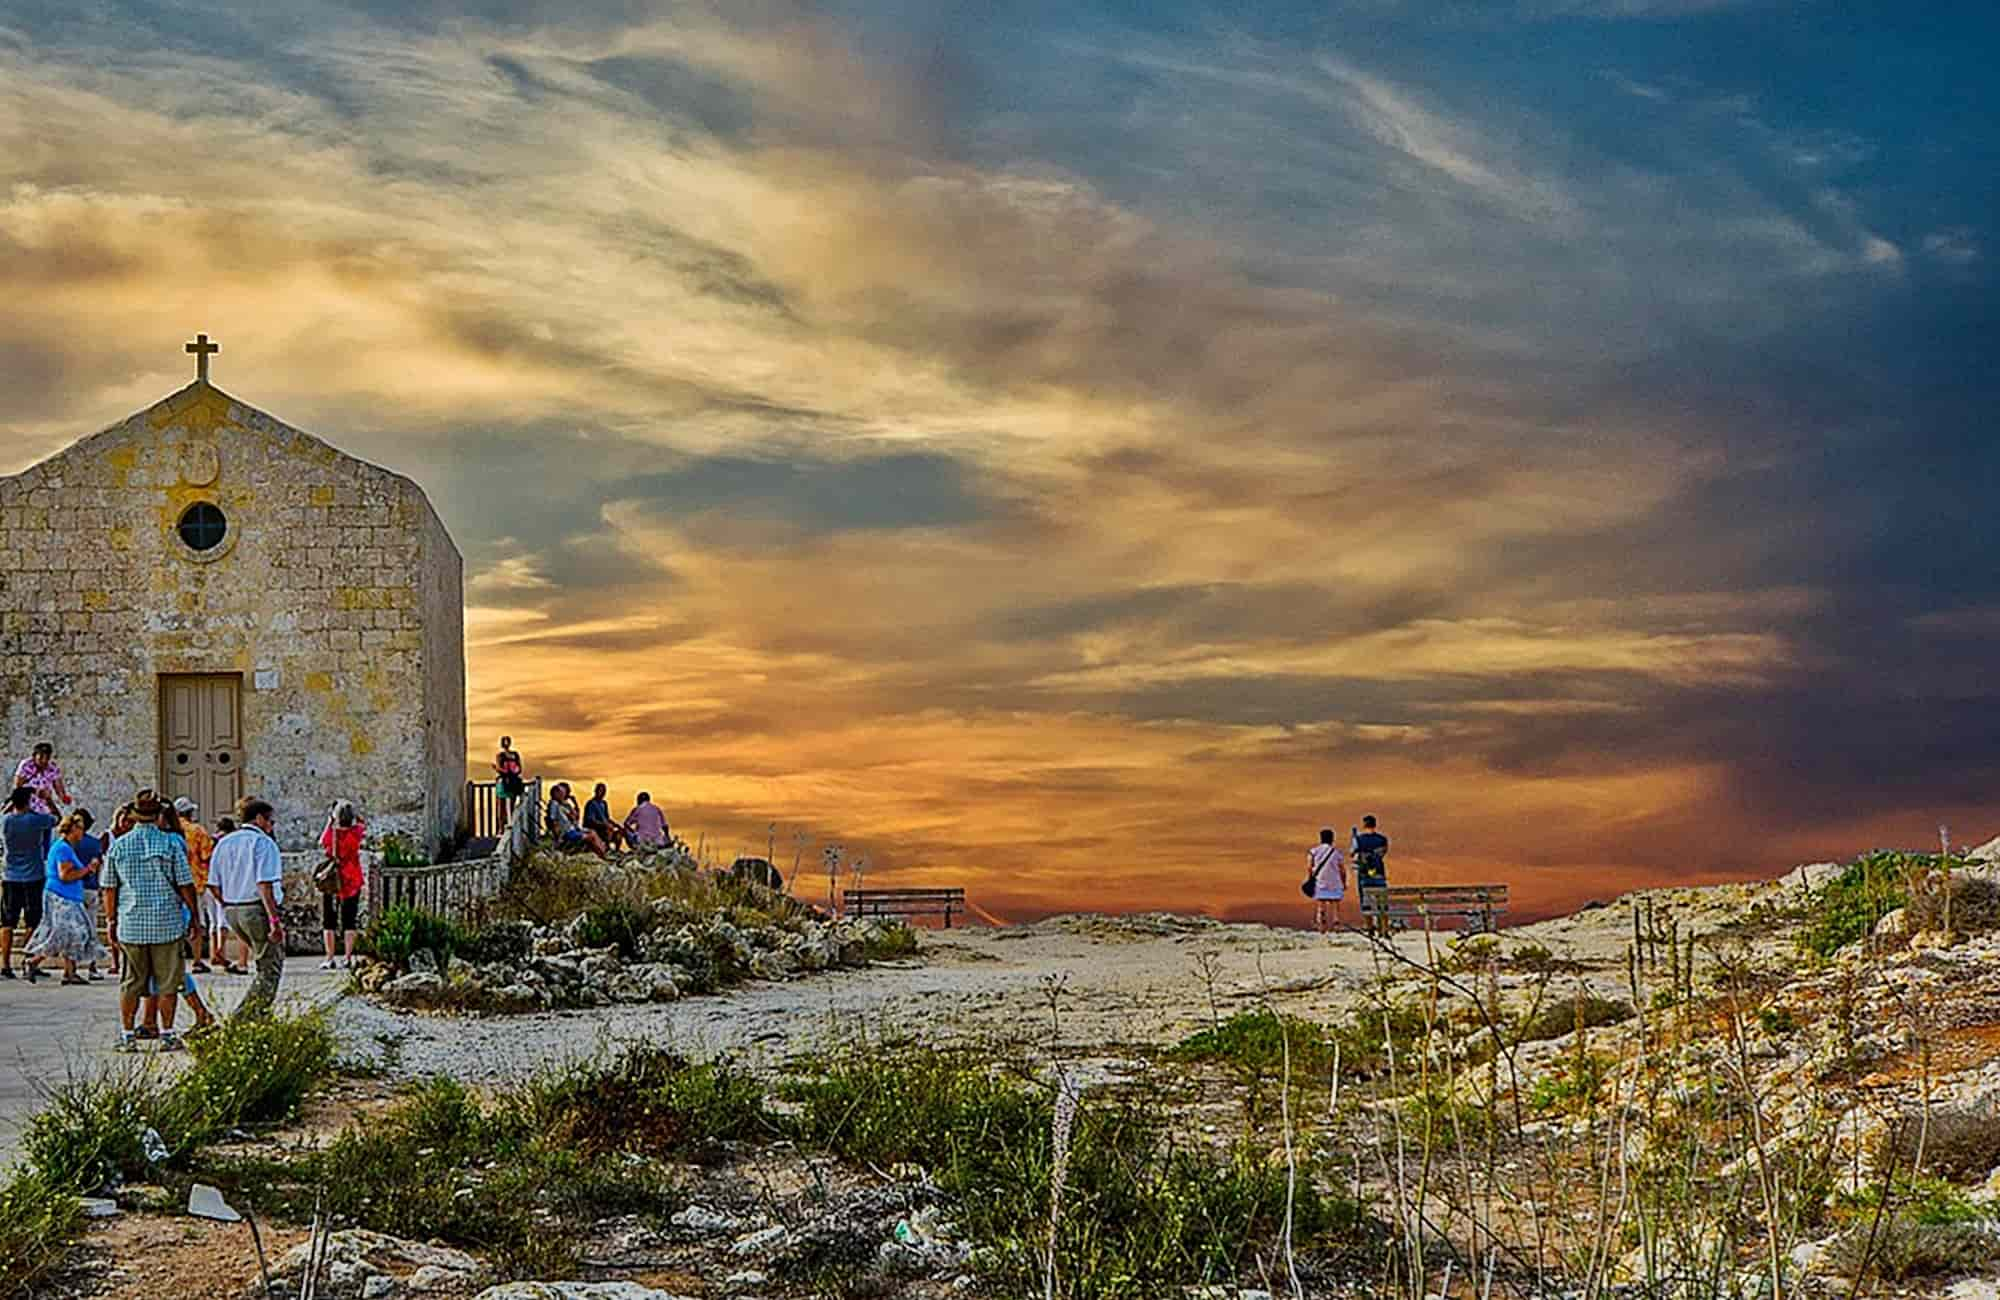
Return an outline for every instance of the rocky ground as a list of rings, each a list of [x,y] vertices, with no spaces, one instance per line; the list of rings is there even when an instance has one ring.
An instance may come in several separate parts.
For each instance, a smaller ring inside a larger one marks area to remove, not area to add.
[[[333,1011],[344,1052],[377,1070],[322,1104],[342,1120],[385,1105],[405,1081],[441,1074],[496,1088],[625,1043],[663,1044],[692,1057],[726,1054],[762,1070],[858,1036],[985,1044],[1060,1065],[1085,1086],[1136,1089],[1170,1099],[1191,1129],[1227,1135],[1246,1105],[1241,1080],[1168,1062],[1162,1051],[1239,1010],[1260,1007],[1333,1027],[1371,1006],[1430,999],[1452,1042],[1398,1068],[1436,1070],[1459,1104],[1518,1116],[1498,1152],[1517,1187],[1426,1210],[1446,1231],[1511,1232],[1532,1215],[1578,1233],[1607,1203],[1582,1197],[1583,1174],[1636,1173],[1697,1094],[1720,1098],[1709,1136],[1727,1135],[1751,1098],[1763,1157],[1832,1170],[1825,1197],[1866,1197],[1878,1154],[1912,1112],[1936,1112],[1967,1160],[1986,1158],[1962,1129],[2000,1131],[2000,933],[1911,933],[1890,917],[1875,936],[1817,964],[1796,959],[1794,908],[1839,868],[1818,864],[1765,883],[1644,892],[1578,914],[1503,932],[1499,946],[1469,950],[1443,936],[1403,933],[1388,944],[1181,917],[1062,917],[1026,927],[925,933],[920,957],[841,970],[839,930],[744,945],[747,957],[785,947],[794,956],[753,983],[704,997],[653,997],[655,970],[695,936],[670,933],[638,962],[605,962],[556,931],[529,933],[523,961],[477,976],[496,989],[525,988],[520,1015],[445,1016],[358,996]],[[856,1169],[780,1147],[746,1148],[682,1171],[683,1207],[665,1224],[614,1215],[598,1223],[585,1252],[601,1290],[495,1286],[476,1256],[444,1258],[407,1243],[338,1235],[332,1251],[346,1296],[483,1295],[487,1298],[807,1296],[780,1279],[802,1253],[859,1254],[899,1281],[878,1294],[941,1298],[966,1287],[965,1248],[922,1168]],[[93,1230],[93,1265],[66,1282],[66,1294],[98,1298],[214,1293],[201,1278],[251,1275],[240,1229],[125,1215]],[[1515,1007],[1586,997],[1635,1003],[1643,1014],[1482,1054],[1473,1004]],[[1810,1220],[1785,1237],[1779,1274],[1788,1293],[1840,1291],[1839,1221]],[[1410,1113],[1371,1099],[1317,1139],[1346,1146],[1356,1177],[1394,1205],[1407,1194],[1363,1156],[1382,1147],[1380,1118]],[[1665,1244],[1605,1247],[1602,1285],[1635,1295],[1695,1294],[1658,1283]],[[1957,1273],[1877,1285],[1875,1294],[1991,1296],[2000,1248]],[[2000,1138],[1988,1165],[1955,1173],[1952,1205],[2000,1205]],[[1770,1292],[1759,1258],[1730,1259],[1722,1272],[1742,1294]],[[1585,1101],[1561,1092],[1582,1061],[1592,1071]],[[1314,1285],[1307,1294],[1370,1294],[1361,1282]],[[1438,1153],[1440,1169],[1475,1164],[1464,1149]],[[296,1229],[281,1229],[277,1255],[299,1244]],[[796,955],[815,944],[826,963]],[[1709,1210],[1680,1210],[1689,1226]]]

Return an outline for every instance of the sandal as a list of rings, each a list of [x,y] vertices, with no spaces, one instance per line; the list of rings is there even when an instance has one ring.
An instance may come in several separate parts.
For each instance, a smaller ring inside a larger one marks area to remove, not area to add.
[[[65,985],[87,985],[89,981],[83,978],[74,976],[65,976],[60,979],[60,984]]]
[[[234,964],[226,964],[224,969],[227,974],[241,976],[248,974],[247,968],[243,966]]]

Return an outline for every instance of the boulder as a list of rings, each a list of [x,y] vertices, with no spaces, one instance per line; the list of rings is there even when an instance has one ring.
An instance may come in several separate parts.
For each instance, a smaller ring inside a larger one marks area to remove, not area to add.
[[[410,998],[414,999],[434,996],[442,992],[445,986],[444,978],[433,972],[413,972],[386,982],[381,989],[384,994],[397,998]]]
[[[490,1286],[478,1294],[478,1300],[688,1300],[688,1296],[680,1296],[631,1282],[507,1282],[501,1286]]]
[[[435,974],[440,972],[440,964],[435,953],[426,948],[417,948],[410,953],[408,963],[410,974],[424,973]]]
[[[749,972],[757,978],[770,981],[782,981],[791,977],[797,969],[796,961],[786,953],[778,951],[760,952],[753,953],[748,965]]]
[[[653,985],[650,979],[633,970],[622,970],[614,973],[607,978],[604,991],[611,1001],[622,1004],[638,1004],[653,1000]]]
[[[672,1225],[694,1233],[709,1235],[733,1234],[741,1230],[743,1225],[741,1220],[725,1213],[709,1209],[699,1204],[694,1204],[672,1214],[670,1221]]]
[[[412,1291],[448,1291],[462,1293],[479,1284],[484,1269],[478,1260],[463,1251],[420,1243],[361,1229],[334,1231],[326,1241],[323,1294],[332,1297],[377,1297],[392,1295],[405,1283]],[[273,1267],[273,1276],[302,1282],[311,1244],[303,1242],[283,1255]]]
[[[1911,934],[1908,947],[1914,952],[1919,952],[1929,949],[1950,949],[1962,941],[1962,937],[1954,931],[1924,930]]]
[[[1874,926],[1873,933],[1879,938],[1899,938],[1910,934],[1910,922],[1906,907],[1898,907],[1884,914]]]

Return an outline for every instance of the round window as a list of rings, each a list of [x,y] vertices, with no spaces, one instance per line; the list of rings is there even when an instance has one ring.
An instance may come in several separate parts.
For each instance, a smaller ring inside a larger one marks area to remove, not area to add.
[[[181,516],[177,528],[180,539],[191,549],[197,552],[207,552],[219,546],[227,536],[227,519],[221,510],[212,503],[200,502],[189,507]]]

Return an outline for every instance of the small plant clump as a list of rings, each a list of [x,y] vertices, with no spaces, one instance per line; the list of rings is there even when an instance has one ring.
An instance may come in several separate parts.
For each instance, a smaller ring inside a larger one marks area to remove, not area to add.
[[[441,970],[447,968],[453,955],[468,945],[466,934],[450,920],[413,907],[398,905],[387,909],[372,921],[360,940],[361,951],[399,970],[407,970],[413,953],[422,950],[432,954]]]
[[[223,1184],[275,1189],[283,1209],[295,1218],[310,1216],[314,1189],[325,1188],[325,1210],[337,1220],[406,1238],[438,1240],[486,1252],[503,1273],[554,1280],[576,1276],[577,1243],[583,1229],[607,1214],[637,1214],[663,1219],[676,1202],[669,1161],[699,1154],[718,1143],[773,1133],[761,1087],[726,1061],[694,1064],[655,1048],[640,1047],[608,1062],[584,1062],[555,1071],[484,1103],[454,1079],[433,1079],[419,1086],[386,1114],[352,1124],[326,1148],[285,1161],[222,1158],[208,1172]]]
[[[80,1231],[82,1220],[81,1207],[76,1195],[36,1171],[28,1169],[0,1183],[0,1300],[9,1300],[34,1294],[38,1284],[59,1268],[67,1247]]]
[[[115,1181],[145,1179],[153,1165],[145,1150],[144,1134],[151,1129],[169,1151],[168,1163],[181,1166],[201,1147],[239,1126],[280,1122],[296,1115],[300,1103],[334,1073],[335,1041],[323,1014],[227,1021],[194,1042],[192,1066],[168,1082],[129,1062],[94,1075],[77,1075],[47,1089],[43,1108],[29,1121],[22,1138],[29,1167],[52,1186],[83,1194]]]
[[[1058,1104],[1052,1091],[994,1070],[990,1058],[973,1053],[879,1051],[824,1060],[782,1086],[782,1095],[800,1110],[795,1121],[801,1141],[879,1167],[908,1160],[921,1164],[953,1200],[954,1222],[984,1249],[975,1259],[986,1283],[1002,1294],[1040,1293],[1056,1175],[1050,1139]],[[1283,1228],[1287,1199],[1287,1169],[1266,1151],[1241,1147],[1227,1154],[1176,1145],[1155,1112],[1137,1105],[1077,1103],[1063,1175],[1063,1212],[1056,1226],[1054,1267],[1068,1294],[1083,1300],[1157,1295],[1180,1283],[1242,1278],[1259,1252],[1270,1253]],[[1377,1227],[1360,1206],[1322,1188],[1308,1173],[1291,1188],[1292,1233],[1300,1252],[1338,1258],[1376,1237]]]

